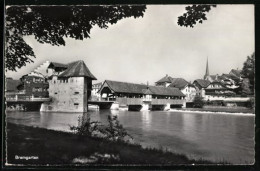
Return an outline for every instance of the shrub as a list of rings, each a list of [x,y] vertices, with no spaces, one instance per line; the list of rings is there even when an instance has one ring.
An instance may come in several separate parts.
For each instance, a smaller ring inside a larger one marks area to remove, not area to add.
[[[79,126],[70,126],[70,130],[71,130],[75,133],[81,137],[83,136],[92,137],[97,137],[104,138],[111,141],[120,141],[129,142],[129,139],[133,139],[132,136],[127,133],[127,132],[119,122],[117,116],[110,117],[112,116],[108,115],[108,125],[106,126],[102,125],[100,122],[96,121],[91,121],[89,115],[86,120],[83,115],[82,118],[79,118]]]
[[[78,118],[79,124],[79,126],[70,126],[70,130],[74,131],[77,135],[81,136],[85,136],[92,137],[96,136],[96,133],[100,132],[100,126],[101,126],[100,122],[96,121],[91,121],[89,116],[88,115],[86,120],[83,115],[80,119],[80,117]]]
[[[203,97],[196,95],[194,98],[193,103],[194,103],[193,107],[198,108],[202,108],[204,106],[205,102],[203,101]]]
[[[128,141],[125,139],[129,138],[132,139],[131,134],[130,136],[127,132],[119,122],[117,116],[112,116],[108,115],[108,126],[103,129],[102,132],[107,140],[118,141]]]
[[[251,97],[249,103],[248,107],[252,109],[256,108],[255,107],[255,98],[253,97]]]

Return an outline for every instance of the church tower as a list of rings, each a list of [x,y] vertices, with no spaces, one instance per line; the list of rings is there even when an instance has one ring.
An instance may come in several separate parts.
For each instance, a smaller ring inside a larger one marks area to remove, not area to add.
[[[206,70],[204,77],[204,79],[208,78],[206,77],[210,75],[209,74],[208,61],[208,57],[207,57]]]

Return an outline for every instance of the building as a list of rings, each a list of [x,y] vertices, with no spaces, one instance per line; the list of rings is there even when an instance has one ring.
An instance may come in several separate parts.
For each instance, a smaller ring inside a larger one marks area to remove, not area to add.
[[[46,61],[31,72],[21,77],[19,82],[20,82],[17,88],[20,91],[16,94],[20,97],[24,96],[27,97],[43,98],[48,97],[48,86],[47,75],[46,71],[48,66],[50,62],[48,61]]]
[[[226,97],[233,96],[231,95],[235,95],[235,93],[228,89],[225,85],[220,82],[216,81],[212,82],[208,85],[209,86],[205,88],[205,94],[204,99],[207,101],[222,100]]]
[[[159,80],[160,81],[155,82],[155,85],[158,86],[168,87],[172,82],[172,77],[168,76],[168,74],[165,74],[167,75]]]
[[[229,72],[229,75],[233,76],[235,78],[240,79],[241,78],[241,74],[242,70],[238,70],[237,68],[237,70],[233,69]]]
[[[214,75],[210,75],[209,73],[208,58],[207,60],[206,67],[206,71],[204,76],[204,80],[208,80],[210,82],[216,82],[216,81],[220,82],[225,85],[225,86],[229,88],[234,89],[238,88],[240,83],[242,80],[241,74],[241,70],[236,69],[238,70],[233,69],[228,73],[230,74],[226,74],[218,75],[219,74]]]
[[[202,79],[196,79],[195,81],[194,79],[193,85],[195,86],[196,90],[196,95],[203,97],[205,97],[205,88],[207,88],[209,86],[210,82],[210,81]]]
[[[83,61],[77,61],[67,64],[63,64],[51,62],[48,68],[47,72],[49,76],[49,96],[51,101],[42,105],[41,111],[50,111],[71,112],[86,112],[88,109],[88,100],[91,94],[92,84],[92,80],[96,80],[95,76],[93,75]]]
[[[196,90],[195,86],[184,79],[182,78],[172,78],[172,83],[167,87],[179,88],[177,89],[181,90],[181,92],[185,95],[186,103],[192,103],[196,95]]]
[[[34,71],[30,73],[21,77],[21,83],[18,87],[18,90],[19,88],[20,92],[23,92],[24,96],[28,96],[38,98],[45,98],[49,96],[48,92],[49,84],[46,77],[45,77],[40,73],[34,72]]]
[[[178,88],[185,96],[185,97],[187,104],[192,103],[196,94],[196,90],[195,86],[190,83],[184,79],[182,78],[174,78],[170,76],[166,75],[166,76],[160,79],[159,81],[155,82],[156,87],[157,86],[166,87]]]
[[[98,92],[102,85],[102,82],[98,82],[100,83],[96,83],[92,85],[91,97],[91,101],[92,100],[98,101],[101,100],[101,96]]]
[[[171,107],[186,107],[185,99],[185,95],[177,88],[173,88],[156,86],[148,86],[143,84],[139,84],[122,82],[115,81],[105,80],[100,89],[99,92],[101,95],[102,100],[115,101],[121,106],[128,106],[129,110],[133,109],[134,110],[140,110],[143,108],[149,109],[147,108],[163,110],[166,106]]]
[[[19,93],[19,91],[17,87],[21,84],[21,81],[19,80],[13,80],[13,78],[9,77],[7,78],[6,79],[5,94],[8,95],[14,95]]]

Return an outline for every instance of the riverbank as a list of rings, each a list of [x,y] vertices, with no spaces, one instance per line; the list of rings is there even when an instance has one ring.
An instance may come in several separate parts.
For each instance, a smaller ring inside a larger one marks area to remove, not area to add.
[[[188,159],[185,155],[175,154],[161,150],[155,149],[144,149],[139,145],[129,144],[121,142],[113,142],[98,138],[79,138],[77,135],[69,133],[51,130],[8,123],[7,126],[7,160],[9,164],[38,164],[44,165],[48,164],[52,165],[63,164],[61,165],[72,164],[154,164],[165,164],[169,165],[184,164],[211,164],[210,161],[201,160],[197,161]]]
[[[205,108],[177,108],[173,110],[170,111],[180,111],[197,112],[206,112],[223,113],[234,113],[249,114],[253,114],[255,113],[254,109],[246,108],[218,108],[212,107],[209,107]]]

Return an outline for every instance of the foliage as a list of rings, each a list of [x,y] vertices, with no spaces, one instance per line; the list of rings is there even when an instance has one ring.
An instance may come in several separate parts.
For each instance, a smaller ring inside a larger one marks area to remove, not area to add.
[[[101,131],[106,135],[106,139],[114,141],[124,141],[126,137],[130,137],[132,140],[132,138],[123,127],[119,122],[117,116],[112,116],[112,118],[109,114],[108,117],[108,122],[109,122],[107,127],[106,127]]]
[[[251,94],[250,86],[249,79],[247,78],[243,78],[243,80],[240,85],[240,94],[243,95],[247,95]]]
[[[89,116],[85,119],[83,114],[82,118],[79,118],[79,126],[70,126],[70,130],[74,131],[75,133],[81,137],[83,136],[92,137],[99,137],[104,138],[108,140],[115,141],[122,141],[127,142],[127,139],[125,138],[129,138],[132,139],[131,134],[130,136],[127,132],[119,122],[117,116],[110,117],[112,116],[109,115],[107,119],[108,119],[108,125],[106,126],[102,125],[100,122],[96,121],[91,121]]]
[[[84,120],[84,115],[81,119],[79,116],[78,120],[79,122],[79,126],[75,127],[77,126],[70,126],[70,130],[75,131],[77,135],[82,136],[86,136],[91,137],[96,136],[96,133],[99,132],[101,124],[99,123],[101,122],[95,121],[91,121],[89,115],[86,120],[85,118]]]
[[[90,30],[96,25],[102,28],[108,28],[109,24],[115,24],[120,20],[124,18],[131,17],[137,18],[143,16],[146,6],[144,5],[109,5],[105,6],[11,6],[6,8],[6,24],[5,26],[6,30],[5,34],[6,42],[5,60],[7,70],[16,71],[16,69],[24,66],[28,63],[33,62],[33,57],[35,57],[32,47],[24,41],[23,36],[33,35],[38,42],[42,43],[46,43],[57,46],[61,45],[65,45],[64,37],[69,37],[78,40],[82,40],[86,38],[90,38]]]
[[[203,97],[202,97],[198,95],[197,94],[194,98],[193,103],[194,103],[194,107],[198,108],[202,108],[204,106],[205,102],[203,101]]]
[[[207,20],[206,13],[210,11],[212,7],[216,7],[216,5],[191,5],[193,6],[188,6],[185,8],[187,12],[183,14],[184,15],[178,17],[178,25],[188,27],[194,27],[194,24],[195,26],[197,22],[201,23],[204,21],[202,20]]]
[[[241,72],[241,74],[243,77],[248,79],[249,80],[249,84],[248,86],[251,92],[251,94],[254,94],[255,74],[255,53],[251,54],[253,55],[247,57],[247,59],[244,63],[243,68]]]
[[[249,102],[249,106],[251,109],[255,109],[255,98],[253,97],[251,97]]]

